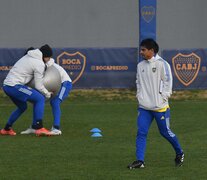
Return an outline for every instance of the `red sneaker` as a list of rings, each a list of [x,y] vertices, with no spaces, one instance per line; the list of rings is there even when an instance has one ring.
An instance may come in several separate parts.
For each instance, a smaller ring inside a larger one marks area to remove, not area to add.
[[[16,134],[16,132],[12,129],[9,130],[1,129],[0,132],[1,135],[6,135],[15,136]]]
[[[35,134],[38,136],[50,136],[51,135],[50,131],[44,128],[39,129],[35,130]]]

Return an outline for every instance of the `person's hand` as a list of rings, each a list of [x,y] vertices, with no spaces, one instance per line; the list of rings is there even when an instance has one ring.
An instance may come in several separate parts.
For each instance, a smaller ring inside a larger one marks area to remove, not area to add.
[[[53,94],[52,92],[49,92],[44,96],[48,99],[50,99]]]
[[[164,101],[168,101],[168,98],[171,96],[169,94],[165,93],[161,93],[162,97],[163,97]]]

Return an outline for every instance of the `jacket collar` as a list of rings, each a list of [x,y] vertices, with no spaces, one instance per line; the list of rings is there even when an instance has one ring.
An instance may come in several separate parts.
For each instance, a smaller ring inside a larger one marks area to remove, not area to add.
[[[55,63],[53,58],[50,58],[50,59],[46,64],[47,67],[50,67],[51,66]]]
[[[156,55],[151,58],[152,59],[146,60],[150,63],[151,63],[161,58],[157,53]]]

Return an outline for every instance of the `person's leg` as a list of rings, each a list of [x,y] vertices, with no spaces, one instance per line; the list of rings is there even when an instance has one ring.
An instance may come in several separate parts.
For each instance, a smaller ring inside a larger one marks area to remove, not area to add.
[[[34,89],[32,89],[32,93],[31,96],[29,96],[27,100],[33,104],[33,117],[32,128],[37,129],[41,128],[43,127],[43,123],[42,122],[44,114],[45,98],[43,95],[36,90]]]
[[[61,101],[58,97],[59,96],[57,96],[53,98],[50,102],[52,108],[53,118],[53,126],[55,129],[59,129],[60,127],[60,123],[61,111],[60,107]]]
[[[136,156],[137,160],[144,162],[145,151],[146,147],[146,141],[148,132],[151,124],[153,120],[153,116],[151,112],[152,111],[145,110],[141,108],[139,108],[138,111],[138,116],[137,120],[138,130],[136,140]]]
[[[9,118],[5,127],[5,129],[10,129],[13,124],[21,115],[27,108],[26,97],[27,95],[19,91],[17,87],[13,86],[15,87],[7,86],[3,86],[3,89],[4,91],[9,97],[17,107],[18,108],[14,111],[12,113]]]
[[[174,149],[177,155],[178,154],[182,154],[182,152],[183,152],[178,140],[175,134],[171,131],[170,126],[170,109],[166,109],[168,110],[164,112],[154,112],[154,114],[159,130],[160,134],[166,139],[167,139],[169,143],[170,142]]]
[[[34,133],[38,136],[44,135],[49,136],[51,135],[50,131],[44,128],[43,125],[43,120],[44,110],[45,102],[45,98],[42,94],[37,91],[33,89],[32,92],[33,92],[31,96],[29,96],[27,100],[33,103],[33,119],[32,128],[29,128],[29,132],[21,132],[21,134],[29,134]]]
[[[43,124],[42,119],[43,121],[44,110],[45,100],[44,96],[37,91],[35,90],[34,89],[32,95],[27,100],[33,104],[33,118],[32,125],[27,129],[21,132],[21,134],[27,135],[28,134],[36,134],[36,130],[38,130],[38,129],[46,133],[42,133],[41,131],[41,134],[47,134],[49,131],[44,128],[43,129]]]
[[[168,140],[168,141],[172,146],[174,149],[176,154],[175,161],[175,165],[178,166],[182,166],[182,165],[184,161],[184,154],[179,142],[175,134],[171,131],[170,126],[170,109],[169,109],[165,112],[154,112],[155,117],[160,133],[164,138]]]
[[[138,111],[138,115],[137,120],[138,130],[136,140],[136,156],[137,160],[136,160],[127,166],[127,168],[131,169],[138,168],[143,168],[145,167],[144,160],[146,145],[146,141],[148,132],[151,124],[153,120],[153,116],[152,112],[141,108],[139,108]]]
[[[68,97],[69,94],[72,88],[72,83],[67,81],[65,82],[63,82],[61,88],[59,92],[55,97],[50,100],[50,103],[52,108],[53,118],[54,118],[53,121],[53,127],[56,129],[60,129],[60,125],[61,111],[60,105],[65,98]]]
[[[4,129],[7,130],[9,130],[12,126],[14,122],[18,119],[27,108],[27,103],[11,97],[10,98],[17,107],[18,108],[14,111],[12,113],[9,118],[7,123]]]
[[[26,95],[22,92],[19,91],[19,86],[15,86],[11,87],[12,86],[5,86],[4,84],[3,89],[4,91],[9,97],[17,107],[18,108],[14,111],[13,111],[8,120],[4,128],[0,132],[3,135],[16,135],[16,132],[13,131],[12,126],[15,122],[27,108],[26,97],[28,95]]]

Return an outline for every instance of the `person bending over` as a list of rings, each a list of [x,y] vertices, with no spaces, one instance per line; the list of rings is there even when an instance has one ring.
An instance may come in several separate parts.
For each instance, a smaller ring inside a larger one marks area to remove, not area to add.
[[[40,135],[44,134],[49,135],[49,131],[43,127],[43,118],[45,102],[45,97],[50,98],[53,92],[50,92],[44,87],[43,82],[43,78],[45,70],[45,64],[49,61],[52,56],[52,48],[48,45],[44,45],[39,49],[29,50],[26,55],[25,55],[15,63],[13,67],[12,67],[3,83],[3,90],[17,107],[17,109],[13,111],[8,120],[4,128],[0,132],[1,135],[16,135],[16,132],[11,127],[27,108],[27,102],[31,102],[33,105],[33,122],[32,127],[35,131],[35,134]],[[30,88],[26,84],[32,80],[34,77],[35,89]]]
[[[53,120],[53,125],[50,132],[51,135],[61,135],[62,133],[60,129],[61,111],[60,104],[61,106],[62,101],[66,99],[68,96],[72,88],[72,83],[71,79],[67,73],[62,67],[55,63],[54,59],[51,58],[47,63],[46,62],[47,67],[53,66],[57,69],[60,74],[61,80],[61,87],[57,95],[51,97],[50,102],[51,108],[52,106]],[[35,129],[32,128],[32,126],[26,130],[21,132],[21,134],[31,134],[35,133]]]

